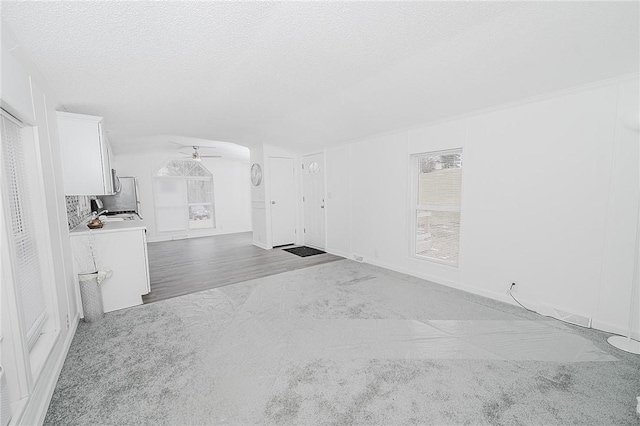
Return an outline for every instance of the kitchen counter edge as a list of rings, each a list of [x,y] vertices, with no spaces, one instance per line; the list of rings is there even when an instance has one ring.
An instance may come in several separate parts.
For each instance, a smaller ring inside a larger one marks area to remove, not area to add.
[[[136,230],[146,230],[146,227],[141,219],[136,217],[132,220],[115,221],[111,222],[104,222],[102,228],[92,229],[87,227],[88,220],[83,222],[71,230],[70,231],[70,235],[85,235],[93,233],[101,233],[118,232]]]

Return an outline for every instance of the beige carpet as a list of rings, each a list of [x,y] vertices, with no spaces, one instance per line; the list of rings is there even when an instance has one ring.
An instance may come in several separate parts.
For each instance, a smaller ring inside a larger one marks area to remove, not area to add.
[[[640,357],[630,356],[606,345],[606,334],[566,325],[510,306],[346,259],[107,314],[103,321],[92,325],[81,323],[60,377],[45,423],[50,425],[147,424],[206,424],[341,425],[452,424],[530,425],[567,424],[618,425],[636,424],[635,399],[640,393]]]

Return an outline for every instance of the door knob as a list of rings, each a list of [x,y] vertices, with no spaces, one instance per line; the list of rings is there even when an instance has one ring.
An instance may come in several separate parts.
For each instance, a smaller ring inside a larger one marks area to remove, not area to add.
[[[275,201],[271,201],[272,206],[273,205],[277,203]]]
[[[326,207],[323,205],[322,205],[319,207],[323,209]]]

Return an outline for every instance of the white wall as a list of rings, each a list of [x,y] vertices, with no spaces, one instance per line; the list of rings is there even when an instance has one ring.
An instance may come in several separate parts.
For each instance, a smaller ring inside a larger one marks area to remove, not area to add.
[[[35,217],[37,228],[38,242],[42,248],[45,291],[48,295],[48,310],[50,321],[45,327],[46,334],[42,336],[31,351],[27,349],[17,309],[18,304],[13,291],[15,286],[6,238],[2,238],[2,339],[1,343],[2,365],[7,375],[14,424],[40,424],[43,420],[60,371],[67,353],[79,319],[75,296],[76,280],[73,271],[71,250],[68,233],[62,175],[60,151],[55,110],[60,107],[55,96],[22,49],[14,43],[12,34],[2,26],[2,106],[31,127],[25,125],[25,150],[34,149],[33,154],[27,156],[28,167],[32,167],[35,180],[31,182],[32,202],[37,208]],[[2,202],[2,220],[6,220],[9,213]]]
[[[352,218],[350,217],[351,209],[351,174],[347,172],[352,162],[351,153],[351,146],[347,145],[333,148],[326,151],[325,156],[326,171],[325,175],[326,183],[326,245],[334,253],[348,258],[351,252],[350,231]]]
[[[625,332],[631,284],[638,195],[638,135],[621,124],[623,117],[638,115],[638,80],[637,76],[569,91],[442,123],[378,136],[327,150],[328,214],[328,252],[363,256],[365,261],[508,302],[506,292],[511,282],[517,282],[517,294],[535,307],[553,307],[592,318],[594,327],[616,332]],[[411,226],[409,161],[411,154],[463,147],[463,187],[459,267],[451,267],[409,257],[409,238]]]
[[[148,241],[158,241],[176,238],[213,235],[251,231],[251,217],[249,159],[243,160],[231,160],[223,158],[203,158],[201,164],[213,174],[215,217],[216,228],[169,232],[159,232],[156,225],[153,183],[153,175],[167,160],[175,159],[175,152],[158,151],[142,154],[114,155],[114,166],[119,176],[130,176],[137,177],[140,191],[140,212],[147,227],[147,235]]]

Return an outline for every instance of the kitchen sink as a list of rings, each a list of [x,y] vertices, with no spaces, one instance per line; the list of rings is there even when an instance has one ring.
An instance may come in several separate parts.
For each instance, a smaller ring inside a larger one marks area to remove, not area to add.
[[[112,222],[128,220],[134,220],[136,214],[132,213],[119,213],[121,214],[107,215],[103,215],[98,218],[103,222]]]
[[[109,217],[117,218],[121,218],[124,220],[134,220],[135,216],[135,214],[133,213],[119,213],[121,214],[117,214],[108,216]]]

